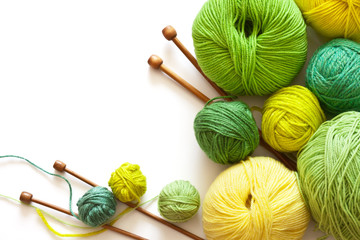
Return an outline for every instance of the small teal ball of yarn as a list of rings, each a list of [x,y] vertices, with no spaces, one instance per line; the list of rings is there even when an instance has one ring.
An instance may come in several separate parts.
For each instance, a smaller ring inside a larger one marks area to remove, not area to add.
[[[197,212],[200,206],[200,195],[196,188],[188,181],[181,180],[177,180],[165,186],[162,190],[159,196],[158,203],[158,209],[161,215],[167,220],[173,222],[183,222],[187,221],[193,217]]]
[[[194,121],[194,129],[196,138],[199,145],[211,160],[217,163],[224,164],[231,164],[236,163],[244,159],[255,150],[259,143],[259,132],[254,118],[248,106],[244,103],[240,101],[227,102],[219,101],[205,106],[197,115]]]
[[[78,200],[77,204],[79,213],[79,217],[81,221],[82,221],[88,225],[94,227],[100,226],[107,222],[116,212],[116,200],[112,192],[107,189],[108,188],[98,186],[91,189],[85,193],[83,197]]]
[[[320,47],[316,52],[315,52],[308,65],[306,76],[306,86],[316,95],[320,102],[321,106],[328,117],[331,118],[343,112],[350,111],[360,111],[360,44],[346,39],[335,39]]]
[[[195,51],[199,65],[205,74],[220,87],[231,95],[266,95],[290,84],[293,79],[299,72],[305,63],[307,52],[306,26],[302,16],[301,12],[293,0],[208,0],[203,6],[193,23],[192,33]]]

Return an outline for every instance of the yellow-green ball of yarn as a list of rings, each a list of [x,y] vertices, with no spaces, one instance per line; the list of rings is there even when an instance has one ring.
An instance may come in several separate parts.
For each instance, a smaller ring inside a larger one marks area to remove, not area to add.
[[[302,147],[303,147],[318,128],[326,119],[318,100],[314,94],[308,89],[302,86],[294,85],[279,90],[268,98],[265,102],[263,107],[262,126],[263,139],[272,147],[276,150],[282,152],[292,152],[297,151]]]
[[[323,123],[309,141],[300,152],[297,162],[299,179],[299,183],[302,190],[303,196],[310,210],[312,216],[317,223],[319,229],[334,236],[337,240],[351,240],[360,239],[360,209],[359,205],[360,197],[360,112],[351,111],[339,114],[334,118]]]
[[[360,42],[360,0],[344,0],[340,1],[336,0],[294,0],[302,12],[307,24],[314,28],[318,32],[323,35],[332,38],[342,38],[340,37],[348,38]]]
[[[136,201],[140,202],[140,197],[145,193],[147,188],[146,181],[146,177],[141,173],[139,165],[136,164],[124,163],[117,169],[111,174],[111,177],[108,183],[111,188],[114,195],[122,202],[128,202],[136,200]]]
[[[184,222],[192,218],[197,212],[199,208],[200,204],[200,196],[198,190],[188,181],[181,180],[177,180],[165,186],[162,190],[159,196],[158,203],[158,209],[161,215],[167,220],[171,222]]]
[[[303,200],[298,186],[296,173],[288,169],[282,164],[274,159],[267,157],[251,157],[229,168],[220,174],[212,184],[205,197],[203,204],[203,225],[204,231],[208,240],[257,240],[302,239],[310,219],[310,215]]]

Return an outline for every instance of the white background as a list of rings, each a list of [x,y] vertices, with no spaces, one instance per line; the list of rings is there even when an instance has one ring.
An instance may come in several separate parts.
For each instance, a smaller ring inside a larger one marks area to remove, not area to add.
[[[167,65],[210,97],[218,95],[173,44],[164,39],[161,30],[170,23],[177,29],[179,39],[193,52],[191,33],[192,23],[205,0],[193,0],[173,1],[166,0],[138,1],[47,1],[13,1],[0,1],[0,155],[13,154],[25,157],[52,172],[52,164],[57,158],[67,163],[68,167],[105,187],[112,172],[124,162],[138,163],[147,178],[148,190],[143,197],[144,201],[156,196],[166,184],[179,179],[188,180],[199,190],[202,201],[208,188],[217,175],[226,168],[210,161],[198,146],[193,133],[193,121],[196,114],[203,107],[203,103],[160,72],[149,68],[147,58],[154,53],[162,57]],[[67,208],[69,191],[66,184],[61,180],[42,173],[23,161],[14,159],[0,159],[0,193],[17,198],[23,190],[33,193],[35,197]],[[14,203],[4,198],[0,198],[0,217],[1,239],[58,239],[45,226],[32,208]],[[116,226],[150,239],[164,240],[173,239],[190,239],[137,212],[132,212],[119,220]],[[201,210],[191,221],[178,225],[200,236],[205,237],[201,228]],[[75,203],[90,187],[65,174],[73,185]],[[313,30],[309,29],[309,57],[324,41]],[[107,232],[87,239],[130,239],[112,232]],[[265,97],[243,97],[250,106],[262,106]],[[315,231],[311,223],[304,239],[315,239],[323,234]],[[305,67],[293,83],[304,84]],[[259,146],[253,155],[273,156]],[[144,207],[157,215],[156,201]],[[60,232],[71,232],[78,230],[54,225]],[[71,222],[71,217],[48,210],[58,217]],[[260,115],[255,114],[260,127]]]

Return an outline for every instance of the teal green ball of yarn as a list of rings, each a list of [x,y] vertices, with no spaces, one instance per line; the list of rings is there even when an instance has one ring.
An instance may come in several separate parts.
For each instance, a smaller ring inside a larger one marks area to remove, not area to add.
[[[161,215],[167,220],[171,222],[184,222],[192,218],[197,212],[200,206],[200,197],[199,193],[195,187],[188,181],[181,180],[177,180],[165,186],[161,191],[158,201],[158,209]]]
[[[90,226],[95,227],[102,225],[108,221],[116,212],[116,201],[113,193],[104,187],[94,187],[85,193],[83,197],[79,199],[77,203],[79,214],[80,220]]]
[[[211,80],[228,93],[234,95],[264,95],[272,93],[279,89],[288,85],[299,72],[305,63],[307,52],[307,44],[306,27],[301,12],[293,0],[208,0],[203,6],[193,23],[192,33],[196,56],[201,69]]]
[[[346,39],[335,39],[320,47],[316,52],[315,52],[310,61],[307,69],[306,78],[306,86],[316,95],[320,102],[323,109],[328,117],[333,117],[340,113],[348,111],[360,111],[360,44]]]
[[[299,181],[304,199],[307,204],[312,216],[317,223],[320,230],[332,235],[337,239],[347,240],[360,239],[360,210],[359,206],[360,196],[360,112],[351,111],[339,114],[331,120],[324,122],[318,129],[301,151],[297,160]]]
[[[255,150],[259,143],[259,134],[257,126],[249,107],[244,103],[240,101],[227,102],[219,101],[205,106],[197,115],[194,121],[194,129],[196,138],[198,143],[201,148],[207,155],[210,159],[217,163],[224,164],[231,164],[239,162],[244,159]]]

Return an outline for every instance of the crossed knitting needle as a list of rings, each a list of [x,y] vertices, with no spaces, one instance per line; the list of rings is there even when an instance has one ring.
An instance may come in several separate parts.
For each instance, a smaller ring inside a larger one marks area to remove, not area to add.
[[[196,235],[185,230],[171,223],[170,223],[163,219],[140,207],[137,207],[137,205],[129,202],[124,203],[132,208],[134,208],[138,211],[169,227],[195,240],[205,240]],[[20,200],[24,203],[30,204],[32,201],[39,204],[53,209],[64,213],[70,215],[72,215],[70,211],[49,203],[42,201],[43,200],[34,199],[32,193],[22,192],[21,197],[20,195]],[[98,185],[86,178],[71,170],[66,167],[66,164],[58,160],[54,162],[53,168],[61,172],[66,172],[73,176],[90,185],[94,187],[98,186]],[[147,240],[147,239],[137,235],[107,224],[100,226],[109,230],[114,231],[137,240]]]
[[[38,199],[33,198],[33,195],[30,193],[23,191],[20,196],[20,201],[24,203],[29,204],[32,202],[34,202],[38,204],[55,210],[69,215],[72,216],[73,216],[71,212],[68,210],[52,204],[46,202]],[[138,240],[149,240],[147,239],[132,233],[110,225],[108,224],[106,224],[101,226],[102,228],[110,230]]]
[[[178,75],[165,65],[164,66],[163,61],[158,55],[152,55],[148,60],[148,64],[155,69],[159,69],[171,78],[177,82],[205,103],[211,100],[205,95],[193,86]],[[188,59],[195,67],[214,88],[221,96],[226,96],[227,94],[210,80],[206,76],[202,71],[195,58],[177,38],[177,33],[175,29],[171,26],[166,26],[162,32],[165,38],[170,41],[173,41],[175,45],[179,48]],[[262,137],[261,131],[262,130],[258,129],[260,137],[260,145],[266,149],[274,154],[285,166],[291,170],[296,171],[296,163],[295,163],[282,154],[273,149],[271,146],[266,143]]]

